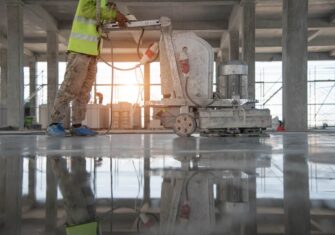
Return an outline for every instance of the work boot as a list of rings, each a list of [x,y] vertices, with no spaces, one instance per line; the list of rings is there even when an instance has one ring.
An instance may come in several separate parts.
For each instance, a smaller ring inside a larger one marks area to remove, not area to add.
[[[70,130],[70,131],[73,136],[94,136],[98,134],[96,131],[94,131],[88,127],[83,125],[82,125],[78,127],[74,127],[72,126]]]
[[[65,130],[62,124],[60,123],[53,123],[49,125],[46,132],[47,135],[55,137],[64,137],[66,135]]]

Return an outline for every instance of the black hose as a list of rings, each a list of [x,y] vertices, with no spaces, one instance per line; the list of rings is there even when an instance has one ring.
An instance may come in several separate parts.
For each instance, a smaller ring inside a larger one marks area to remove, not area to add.
[[[197,107],[201,108],[205,108],[211,105],[212,104],[217,100],[215,99],[214,99],[207,104],[206,105],[202,105],[193,100],[190,96],[188,92],[188,82],[189,78],[187,75],[186,79],[185,88],[186,97]]]
[[[107,61],[101,57],[98,58],[100,59],[108,66],[116,70],[123,71],[129,71],[134,70],[139,67],[142,65],[140,64],[138,64],[133,67],[129,68],[120,68],[113,65],[113,63],[111,64]]]
[[[137,46],[137,54],[139,59],[141,59],[141,56],[139,51],[141,42],[144,34],[145,30],[146,29],[142,28],[141,34],[138,41]]]

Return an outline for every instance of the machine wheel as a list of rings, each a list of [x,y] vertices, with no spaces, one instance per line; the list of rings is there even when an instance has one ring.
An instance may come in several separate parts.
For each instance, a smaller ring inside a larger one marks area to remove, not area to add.
[[[174,132],[179,136],[184,137],[192,135],[196,130],[196,122],[194,117],[189,114],[181,114],[176,117],[176,118],[174,126]]]

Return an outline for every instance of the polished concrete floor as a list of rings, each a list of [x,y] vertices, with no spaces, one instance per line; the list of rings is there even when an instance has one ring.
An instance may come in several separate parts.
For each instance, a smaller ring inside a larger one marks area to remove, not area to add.
[[[208,138],[196,136],[187,138],[179,138],[172,134],[133,134],[101,135],[96,137],[80,138],[74,137],[56,138],[40,135],[0,135],[0,234],[66,234],[65,225],[82,224],[99,218],[102,234],[302,234],[334,234],[335,228],[335,132],[323,133],[275,133],[266,138]]]

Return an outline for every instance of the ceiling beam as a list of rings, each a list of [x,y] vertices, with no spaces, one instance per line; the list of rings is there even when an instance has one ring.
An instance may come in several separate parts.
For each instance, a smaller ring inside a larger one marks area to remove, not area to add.
[[[172,26],[174,30],[227,30],[230,28],[229,23],[233,21],[231,20],[227,21],[195,21],[189,22],[173,21]],[[282,20],[278,19],[256,18],[256,29],[282,29]],[[325,19],[308,19],[308,25],[310,30],[327,29],[335,28],[335,22],[331,23]],[[59,30],[70,30],[72,25],[72,21],[59,21],[58,26]],[[152,29],[147,29],[150,30]]]
[[[139,61],[138,56],[136,53],[125,54],[125,53],[120,54],[118,53],[114,53],[113,56],[113,61],[116,62],[137,62]],[[40,53],[37,57],[37,61],[40,62],[45,62],[47,59],[47,57],[45,53],[41,54]],[[66,62],[66,53],[59,52],[58,61],[61,62]],[[106,53],[102,52],[100,56],[106,60],[111,61],[111,57],[110,53]]]
[[[0,47],[7,48],[7,39],[5,35],[3,35],[0,31]],[[33,52],[30,50],[26,48],[24,48],[24,54],[30,57],[34,56],[34,52]]]
[[[280,53],[256,53],[256,61],[281,61],[282,59],[282,54]],[[335,58],[332,58],[330,54],[326,52],[308,52],[308,60],[332,60]]]
[[[24,43],[31,44],[45,44],[46,42],[46,37],[26,37],[23,39]]]
[[[308,46],[312,47],[319,46],[335,46],[335,41],[333,37],[327,36],[314,36],[319,33],[312,30],[309,34],[309,39],[313,37],[313,40],[309,40]],[[261,47],[259,48],[266,47],[264,48],[271,47],[282,47],[282,40],[279,36],[275,38],[256,38],[256,47]],[[118,48],[136,48],[137,44],[130,35],[128,40],[113,39],[113,47]],[[224,48],[222,44],[223,42],[228,40],[229,36],[228,31],[224,31],[220,39],[210,39],[209,41],[211,45],[215,48]],[[24,41],[25,44],[46,44],[46,39],[42,37],[37,38],[25,38]],[[147,48],[151,44],[153,39],[147,39],[142,42],[141,48]],[[3,35],[0,39],[0,43],[4,41]]]
[[[329,17],[329,22],[331,23],[335,23],[335,13],[333,14]]]
[[[282,54],[280,53],[256,53],[256,61],[281,61],[282,59]],[[138,62],[138,57],[136,53],[125,54],[121,54],[115,53],[114,55],[113,53],[113,58],[114,62]],[[309,52],[308,55],[308,60],[332,60],[334,59],[329,53],[321,52]],[[45,62],[47,58],[45,54],[39,54],[37,58],[38,62]],[[59,61],[62,62],[66,62],[66,54],[64,53],[60,53],[59,56]],[[107,54],[102,53],[102,57],[106,60],[111,61],[111,56],[109,53]]]
[[[315,38],[319,35],[321,30],[309,30],[308,33],[308,42],[309,42]]]
[[[282,39],[277,37],[278,38],[256,38],[256,48],[281,48],[282,46]],[[319,36],[313,40],[308,43],[308,47],[335,47],[335,41],[333,37],[328,37],[330,36],[325,37],[321,37]],[[206,40],[211,44],[212,47],[216,48],[220,48],[220,43],[221,45],[220,39],[208,39],[210,40]]]
[[[30,57],[33,57],[34,55],[34,53],[30,50],[26,48],[24,48],[24,54]]]
[[[309,42],[308,41],[308,46],[311,47],[320,47],[335,46],[335,41],[333,37],[325,36],[323,37],[319,36],[313,40]],[[271,39],[267,38],[256,38],[256,47],[281,47],[282,45],[282,39],[280,38],[275,38]]]
[[[199,0],[184,0],[180,1],[158,0],[160,1],[152,0],[124,0],[126,1],[122,1],[122,3],[128,6],[188,6],[186,5],[193,6],[213,6],[232,5],[240,2],[240,0],[220,0],[222,1],[214,0],[205,1]],[[75,5],[79,2],[76,0],[26,0],[23,2],[30,4],[36,4],[41,5],[39,4],[48,5]]]
[[[282,27],[282,20],[280,19],[274,19],[260,18],[256,18],[256,29],[281,29]],[[318,18],[314,18],[312,19],[308,19],[308,28],[311,29],[320,29],[335,28],[335,21],[334,23],[330,23],[327,19]]]
[[[51,14],[42,7],[38,5],[30,4],[24,4],[24,8],[26,12],[28,15],[30,21],[41,28],[46,30],[47,31],[54,31],[58,32],[58,24],[57,22]],[[67,41],[65,37],[60,33],[58,33],[59,41],[65,45],[67,44]]]
[[[227,30],[228,28],[228,21],[195,21],[189,22],[185,21],[181,22],[182,21],[176,22],[177,21],[172,22],[173,31],[174,30],[191,30],[198,31],[196,30],[203,31],[218,31]],[[72,25],[72,21],[60,21],[58,24],[59,30],[70,30]],[[128,31],[126,32],[139,31],[137,30],[131,30],[125,29]],[[158,30],[156,29],[146,29],[149,30]],[[124,29],[120,29],[121,32]]]
[[[24,7],[25,10],[28,11],[33,14],[28,14],[32,17],[29,17],[34,23],[44,29],[48,30],[52,30],[57,31],[58,29],[57,21],[42,7],[38,5],[25,4]]]
[[[281,0],[255,0],[258,5],[262,5],[262,6],[266,5],[273,6],[282,6],[283,1]],[[334,1],[332,0],[308,0],[309,5],[310,5],[319,4],[317,5],[324,4],[334,4]]]

